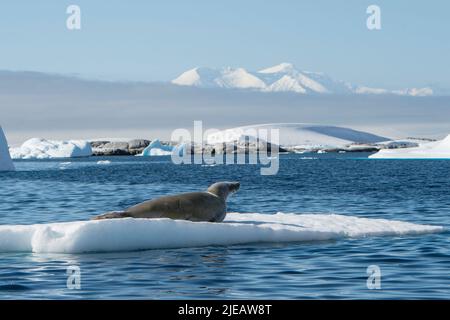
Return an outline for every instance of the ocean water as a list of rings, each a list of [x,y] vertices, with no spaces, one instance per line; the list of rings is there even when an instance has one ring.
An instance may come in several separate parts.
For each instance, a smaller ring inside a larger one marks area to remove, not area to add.
[[[15,162],[18,172],[0,173],[0,225],[32,224],[83,220],[106,211],[118,210],[150,198],[167,194],[202,190],[215,181],[240,180],[242,189],[228,200],[229,211],[273,214],[278,212],[295,213],[331,213],[368,218],[380,218],[443,226],[445,232],[410,236],[386,236],[297,243],[267,243],[103,253],[68,254],[30,253],[0,253],[0,298],[51,299],[245,299],[404,299],[409,298],[450,299],[450,179],[450,160],[368,160],[368,154],[362,154],[280,155],[280,172],[274,176],[261,176],[258,165],[227,165],[209,166],[172,164],[169,157],[109,157],[82,159]],[[377,265],[381,271],[381,288],[369,290],[367,286],[367,267]],[[68,266],[79,266],[80,272],[80,289],[68,289]],[[110,160],[111,164],[96,164],[100,160]]]

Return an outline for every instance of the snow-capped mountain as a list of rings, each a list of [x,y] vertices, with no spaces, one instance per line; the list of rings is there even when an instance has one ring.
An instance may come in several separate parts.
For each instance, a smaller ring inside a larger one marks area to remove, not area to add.
[[[266,88],[266,83],[261,79],[255,75],[246,71],[244,68],[232,68],[228,67],[220,69],[206,68],[195,68],[185,72],[171,82],[178,85],[204,87],[209,88],[214,87],[248,89],[262,89]]]
[[[328,94],[332,93],[339,94],[390,94],[410,96],[428,96],[433,94],[432,88],[410,88],[395,90],[390,90],[379,88],[372,88],[364,86],[356,86],[347,82],[335,80],[323,73],[319,72],[299,71],[293,64],[287,63],[281,63],[281,64],[255,72],[248,71],[243,68],[235,68],[227,67],[219,69],[215,68],[194,68],[183,73],[178,77],[172,81],[173,84],[185,86],[192,86],[206,88],[229,88],[253,90],[267,92],[293,92],[301,94]]]

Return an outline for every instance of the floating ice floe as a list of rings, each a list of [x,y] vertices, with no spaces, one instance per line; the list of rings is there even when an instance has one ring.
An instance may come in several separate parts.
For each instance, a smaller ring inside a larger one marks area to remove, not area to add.
[[[441,226],[422,225],[383,219],[372,219],[330,214],[292,214],[278,213],[273,215],[263,214],[250,214],[228,213],[224,223],[199,222],[165,219],[135,219],[131,218],[28,225],[0,225],[0,252],[74,253],[126,251],[166,248],[174,248],[219,245],[229,245],[249,243],[267,243],[317,241],[376,236],[401,236],[440,232],[444,230]]]
[[[381,150],[375,154],[372,155],[368,158],[389,159],[393,158],[398,159],[450,159],[450,134],[445,139],[438,141],[430,142],[421,144],[417,147],[394,149],[385,149]]]
[[[10,148],[11,157],[14,159],[37,159],[60,158],[86,157],[92,155],[91,145],[87,141],[81,140],[72,140],[64,141],[48,140],[40,138],[33,138],[24,142],[21,147],[15,148]]]
[[[100,165],[107,165],[111,164],[111,161],[107,160],[100,160],[102,161],[97,161],[97,164]]]
[[[14,165],[10,156],[10,155],[6,138],[0,125],[0,171],[14,171],[15,169]]]

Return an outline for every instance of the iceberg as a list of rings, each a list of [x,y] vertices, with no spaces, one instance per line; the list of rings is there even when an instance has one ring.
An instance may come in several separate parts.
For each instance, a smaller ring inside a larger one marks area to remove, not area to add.
[[[180,148],[169,145],[164,145],[157,139],[155,139],[144,149],[141,155],[142,156],[164,156],[171,155],[174,150],[180,150],[178,149]]]
[[[3,130],[1,126],[0,127],[0,171],[13,171],[16,169],[15,168],[10,155],[6,138],[3,132]]]
[[[218,223],[163,219],[136,219],[130,218],[27,225],[0,225],[0,252],[72,253],[111,252],[169,248],[175,248],[253,243],[269,243],[335,240],[345,238],[357,238],[373,236],[394,236],[413,235],[440,232],[445,229],[440,226],[422,225],[392,220],[363,218],[332,214],[306,214],[284,213],[271,214],[249,213],[228,213],[224,222]]]
[[[423,143],[416,147],[396,149],[383,149],[372,155],[368,158],[383,159],[450,159],[450,134],[445,139],[438,141]]]
[[[90,144],[88,141],[80,140],[72,140],[64,141],[48,140],[40,138],[33,138],[26,141],[19,148],[10,148],[11,157],[14,159],[37,159],[60,158],[87,157],[92,155],[92,149]]]
[[[284,147],[300,147],[306,149],[337,148],[343,148],[348,145],[355,143],[375,143],[389,140],[390,139],[366,132],[354,130],[349,128],[325,125],[298,123],[273,123],[269,124],[258,124],[239,127],[228,129],[213,133],[207,136],[207,142],[211,144],[226,143],[243,140],[247,137],[255,140],[257,136],[275,129],[279,131],[279,141],[275,141],[270,135],[266,137],[258,137],[270,143]]]

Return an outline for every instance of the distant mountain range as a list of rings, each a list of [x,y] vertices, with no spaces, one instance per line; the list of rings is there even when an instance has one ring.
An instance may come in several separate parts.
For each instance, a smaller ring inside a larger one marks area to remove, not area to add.
[[[407,96],[428,96],[433,95],[433,91],[430,87],[418,88],[408,88],[396,90],[391,90],[380,88],[373,88],[364,86],[354,85],[347,82],[333,79],[324,73],[320,72],[315,72],[303,71],[296,69],[294,65],[289,63],[283,63],[255,72],[250,72],[243,68],[233,68],[229,67],[221,68],[194,68],[183,73],[171,82],[176,85],[206,88],[223,88],[238,89],[268,92],[292,92],[301,94],[389,94]]]

